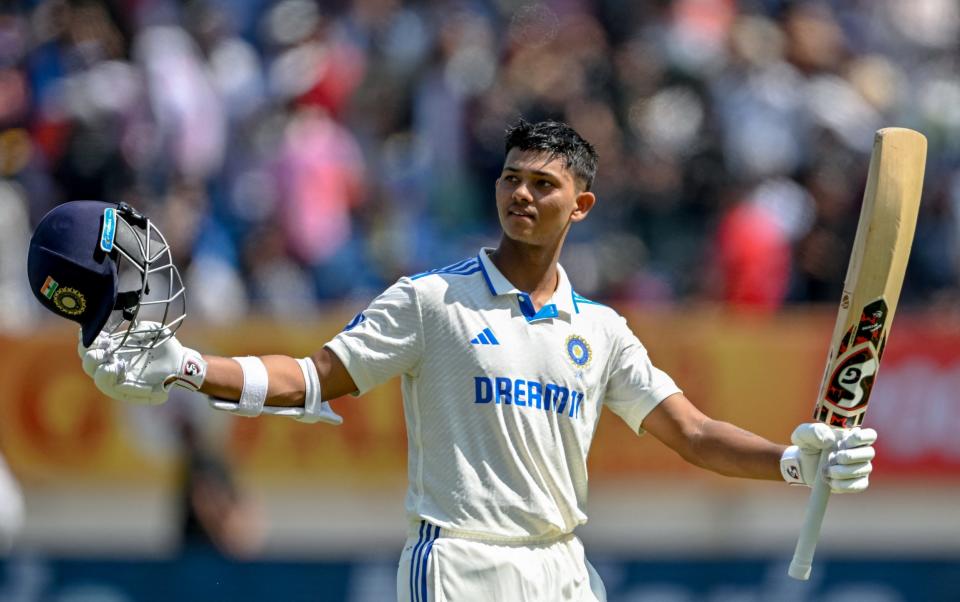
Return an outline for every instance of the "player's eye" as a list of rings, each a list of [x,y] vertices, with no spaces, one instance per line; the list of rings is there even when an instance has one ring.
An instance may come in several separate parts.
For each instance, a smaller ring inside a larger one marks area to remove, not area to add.
[[[506,175],[508,176],[504,176],[503,180],[510,183],[517,183],[519,182],[519,178],[517,176],[513,175]]]
[[[543,188],[550,188],[554,187],[554,185],[551,181],[547,180],[540,180],[539,182],[538,180],[538,185]]]

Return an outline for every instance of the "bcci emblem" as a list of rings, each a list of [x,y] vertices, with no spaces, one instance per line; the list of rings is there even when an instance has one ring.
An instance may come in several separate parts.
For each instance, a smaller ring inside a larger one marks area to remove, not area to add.
[[[52,300],[55,306],[64,314],[73,316],[82,315],[86,308],[86,301],[84,295],[75,289],[70,287],[59,287],[53,294]]]
[[[566,349],[569,359],[578,367],[583,368],[588,364],[591,358],[591,350],[589,345],[584,338],[578,335],[571,335],[566,342]]]

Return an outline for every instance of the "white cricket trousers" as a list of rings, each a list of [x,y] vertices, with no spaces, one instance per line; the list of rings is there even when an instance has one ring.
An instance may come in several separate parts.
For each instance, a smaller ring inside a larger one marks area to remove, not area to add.
[[[606,602],[605,589],[598,575],[586,559],[581,541],[573,533],[542,543],[507,544],[465,538],[444,533],[439,527],[424,520],[412,526],[400,558],[397,580],[397,597],[399,602]]]

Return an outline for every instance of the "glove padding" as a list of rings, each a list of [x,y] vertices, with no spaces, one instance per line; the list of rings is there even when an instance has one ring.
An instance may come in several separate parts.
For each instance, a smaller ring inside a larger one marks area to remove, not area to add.
[[[877,432],[870,428],[835,429],[823,423],[808,423],[797,426],[791,437],[792,445],[786,449],[781,459],[781,471],[784,479],[791,484],[813,485],[818,477],[818,468],[822,451],[830,450],[823,467],[822,475],[833,493],[850,493],[861,492],[868,488],[875,450],[871,445],[877,440]]]
[[[110,398],[126,402],[149,405],[162,404],[168,399],[170,387],[175,384],[194,391],[198,390],[202,383],[206,372],[206,363],[197,351],[184,347],[174,336],[150,349],[135,349],[127,346],[146,345],[157,336],[157,330],[166,330],[159,322],[140,322],[128,336],[126,346],[118,349],[119,341],[101,332],[89,348],[79,345],[78,350],[84,370],[94,381],[98,389]]]

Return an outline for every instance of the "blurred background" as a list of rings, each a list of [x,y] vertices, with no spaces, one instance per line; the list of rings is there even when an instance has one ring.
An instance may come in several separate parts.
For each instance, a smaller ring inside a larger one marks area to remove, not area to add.
[[[720,479],[686,466],[653,440],[637,440],[620,421],[604,416],[591,456],[591,522],[580,532],[613,600],[960,600],[960,311],[960,68],[960,6],[952,0],[741,1],[493,0],[35,0],[0,3],[0,449],[22,493],[0,486],[0,507],[15,538],[0,530],[0,600],[390,600],[404,535],[405,437],[396,384],[333,404],[347,419],[343,427],[306,426],[279,419],[241,420],[211,412],[203,399],[180,393],[162,408],[129,408],[103,399],[79,369],[72,326],[43,314],[26,287],[25,262],[31,228],[55,205],[73,199],[123,200],[152,216],[169,239],[188,287],[190,316],[179,337],[204,352],[308,354],[340,330],[353,314],[398,277],[458,261],[498,241],[492,186],[503,160],[503,131],[518,118],[566,120],[597,147],[597,208],[571,234],[562,260],[579,292],[621,310],[655,359],[705,411],[782,442],[812,408],[856,226],[875,129],[895,125],[921,130],[930,143],[921,214],[896,324],[866,421],[882,433],[871,492],[832,501],[811,583],[793,583],[785,575],[807,492],[780,485]]]

